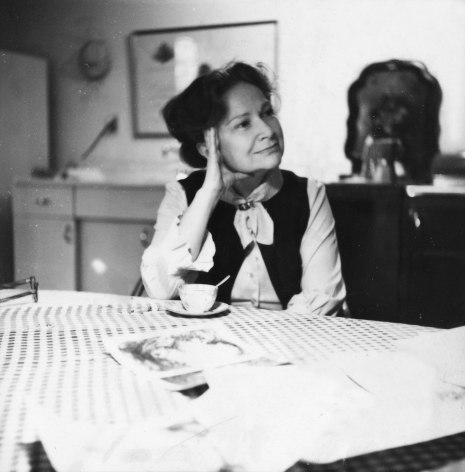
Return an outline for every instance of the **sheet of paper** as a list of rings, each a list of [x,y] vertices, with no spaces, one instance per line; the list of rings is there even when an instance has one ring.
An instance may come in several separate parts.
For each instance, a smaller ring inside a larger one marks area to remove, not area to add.
[[[369,452],[421,442],[465,430],[465,393],[456,387],[445,387],[436,377],[433,369],[412,357],[396,353],[371,353],[363,356],[345,356],[330,362],[304,366],[287,366],[263,368],[234,367],[206,373],[210,390],[195,402],[195,414],[199,421],[210,428],[210,434],[230,463],[241,463],[245,470],[281,470],[301,459],[319,463],[329,462]]]
[[[395,343],[399,349],[412,355],[435,368],[439,377],[443,380],[452,384],[459,385],[465,388],[465,326],[457,328],[422,334],[410,339],[398,341]]]
[[[304,456],[310,447],[315,450],[312,456],[319,455],[323,462],[330,451],[338,447],[334,440],[336,435],[341,434],[347,421],[364,410],[368,394],[352,383],[338,370],[326,364],[308,368],[293,366],[247,368],[240,366],[207,372],[207,378],[210,388],[204,395],[194,402],[194,416],[209,428],[209,437],[219,448],[228,462],[239,465],[244,471],[284,471]],[[345,455],[345,449],[335,453]],[[353,406],[347,410],[347,405]]]
[[[149,470],[168,472],[178,472],[182,470],[193,472],[216,472],[225,466],[223,458],[219,452],[202,433],[204,428],[188,420],[170,428],[166,427],[167,422],[158,418],[151,418],[131,424],[94,424],[83,421],[70,421],[44,410],[37,410],[36,415],[37,431],[49,459],[57,472],[145,472]]]

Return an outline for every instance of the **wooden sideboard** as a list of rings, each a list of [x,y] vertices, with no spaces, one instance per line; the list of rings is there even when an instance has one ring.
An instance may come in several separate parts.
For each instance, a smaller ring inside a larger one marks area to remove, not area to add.
[[[409,186],[378,184],[326,183],[327,193],[335,218],[343,272],[348,292],[348,305],[353,317],[385,321],[397,321],[443,327],[465,325],[465,189],[440,190],[430,186]],[[20,278],[35,274],[42,288],[81,290],[108,293],[129,294],[138,280],[141,255],[145,246],[151,239],[157,210],[164,193],[164,186],[71,183],[45,180],[17,180],[13,193],[15,253],[15,277]]]
[[[141,256],[144,248],[151,241],[157,210],[164,193],[164,187],[114,184],[88,184],[36,179],[38,180],[19,180],[15,183],[13,193],[15,279],[33,275],[37,276],[41,288],[78,290],[129,295],[138,279]]]
[[[446,192],[439,191],[427,186],[407,186],[403,207],[403,227],[401,251],[402,270],[400,280],[400,302],[402,317],[408,322],[448,328],[465,324],[465,188],[453,188]]]
[[[465,324],[465,188],[452,188],[446,189],[430,186],[334,183],[325,185],[335,219],[343,270],[348,292],[348,304],[353,317],[386,321],[395,321],[448,328]]]

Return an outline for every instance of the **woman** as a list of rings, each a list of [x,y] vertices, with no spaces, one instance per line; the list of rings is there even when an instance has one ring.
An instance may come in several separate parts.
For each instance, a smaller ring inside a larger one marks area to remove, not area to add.
[[[143,254],[141,270],[147,294],[153,298],[166,299],[177,297],[180,284],[190,282],[215,284],[228,275],[232,277],[219,287],[218,300],[235,304],[250,304],[259,308],[284,309],[304,314],[335,315],[339,313],[345,297],[345,287],[342,275],[333,218],[323,185],[312,179],[306,179],[279,168],[284,150],[284,139],[280,124],[271,104],[272,86],[262,70],[243,63],[232,63],[223,69],[215,70],[197,78],[181,93],[168,102],[162,113],[171,135],[181,142],[180,154],[183,160],[193,167],[207,169],[194,172],[185,179],[167,185],[165,197],[160,206],[153,241]]]

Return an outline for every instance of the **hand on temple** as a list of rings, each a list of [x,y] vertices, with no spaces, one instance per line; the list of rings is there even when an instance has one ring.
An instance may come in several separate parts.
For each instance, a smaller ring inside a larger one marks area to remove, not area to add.
[[[204,132],[207,157],[207,162],[206,175],[203,187],[210,190],[217,195],[222,195],[224,191],[231,187],[236,181],[251,177],[247,174],[233,171],[227,167],[218,145],[218,136],[217,131],[213,126]]]

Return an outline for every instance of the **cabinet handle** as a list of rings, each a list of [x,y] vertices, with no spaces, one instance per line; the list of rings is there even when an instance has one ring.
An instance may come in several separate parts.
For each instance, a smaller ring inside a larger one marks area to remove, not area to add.
[[[410,209],[409,212],[409,214],[414,225],[416,229],[418,229],[420,228],[422,223],[421,220],[421,219],[417,211]]]
[[[150,243],[149,239],[150,237],[150,230],[149,230],[146,228],[144,228],[141,232],[139,236],[139,239],[141,244],[144,249],[148,247]]]
[[[73,242],[73,226],[70,224],[66,224],[63,233],[63,237],[64,241],[68,244],[72,244]]]
[[[48,197],[37,197],[35,200],[36,205],[42,207],[50,206],[52,202],[50,198]]]

